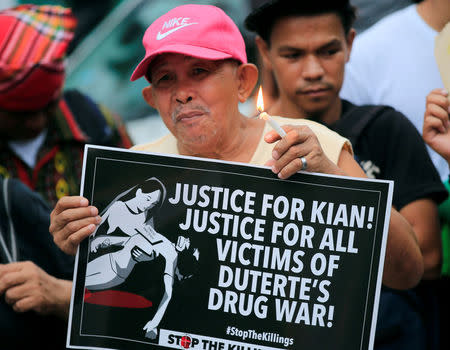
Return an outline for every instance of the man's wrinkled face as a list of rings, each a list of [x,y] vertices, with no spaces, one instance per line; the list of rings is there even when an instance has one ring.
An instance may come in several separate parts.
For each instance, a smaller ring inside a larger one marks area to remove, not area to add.
[[[230,61],[215,61],[196,58],[179,54],[162,54],[152,62],[148,77],[151,81],[151,92],[152,100],[150,104],[158,110],[165,124],[180,143],[197,152],[202,152],[220,146],[222,140],[231,135],[236,126],[236,121],[232,119],[238,112],[238,95],[237,88],[239,83],[236,75],[237,63]]]
[[[326,14],[310,16],[297,16],[281,18],[275,23],[270,39],[270,45],[267,52],[280,92],[281,101],[297,108],[308,116],[319,116],[333,106],[337,99],[343,81],[345,64],[348,60],[353,38],[352,34],[346,35],[340,19],[336,14]]]

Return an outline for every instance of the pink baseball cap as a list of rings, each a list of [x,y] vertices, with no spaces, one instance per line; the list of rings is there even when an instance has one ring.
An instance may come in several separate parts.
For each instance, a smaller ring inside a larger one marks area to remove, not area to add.
[[[225,12],[219,8],[211,5],[197,5],[191,4],[176,7],[154,21],[147,29],[143,38],[143,45],[146,51],[145,57],[135,69],[131,77],[131,82],[145,75],[149,65],[156,56],[163,53],[178,53],[194,57],[211,60],[217,60],[233,58],[243,63],[247,63],[247,59],[244,40],[237,26]]]

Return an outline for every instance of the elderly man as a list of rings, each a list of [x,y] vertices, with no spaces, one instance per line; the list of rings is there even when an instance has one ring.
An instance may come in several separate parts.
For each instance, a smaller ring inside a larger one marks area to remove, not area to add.
[[[282,138],[274,131],[270,131],[262,120],[247,118],[239,112],[238,103],[243,102],[250,96],[257,80],[257,68],[252,64],[247,63],[244,41],[237,27],[227,15],[217,7],[201,5],[185,5],[173,9],[156,20],[147,30],[142,41],[147,53],[132,75],[132,80],[145,76],[151,85],[143,89],[143,96],[149,104],[157,109],[171,133],[156,142],[135,147],[137,150],[202,157],[270,166],[273,172],[284,179],[301,169],[330,174],[364,177],[364,173],[352,157],[352,151],[348,141],[320,124],[306,120],[280,119],[287,134]],[[389,238],[385,266],[384,283],[396,288],[408,288],[418,283],[423,271],[422,258],[412,228],[393,208],[391,217]],[[60,199],[51,215],[50,229],[55,241],[65,252],[74,254],[79,243],[93,232],[101,220],[97,208],[88,205],[88,199],[74,196]]]

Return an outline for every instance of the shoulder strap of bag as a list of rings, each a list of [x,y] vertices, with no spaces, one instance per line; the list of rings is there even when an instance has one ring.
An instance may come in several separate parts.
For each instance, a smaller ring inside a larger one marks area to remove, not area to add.
[[[81,129],[89,138],[89,142],[92,143],[103,145],[107,144],[111,136],[111,129],[106,120],[104,115],[96,103],[88,97],[76,90],[69,90],[64,92],[63,97],[66,102],[76,121]]]
[[[9,234],[9,241],[10,245],[8,246],[0,227],[0,249],[2,254],[8,263],[17,261],[17,247],[15,231],[13,222],[10,213],[9,190],[9,178],[3,179],[1,188],[2,192],[1,200],[3,201],[3,205],[5,209],[6,217],[8,222]]]

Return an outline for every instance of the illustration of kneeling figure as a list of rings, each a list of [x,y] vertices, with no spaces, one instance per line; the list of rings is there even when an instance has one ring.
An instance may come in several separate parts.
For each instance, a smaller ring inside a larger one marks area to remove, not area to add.
[[[191,254],[198,261],[200,252],[196,249],[189,249],[191,244],[190,239],[179,235],[175,244],[154,229],[153,223],[155,208],[160,207],[165,198],[166,191],[164,186],[157,178],[150,178],[140,185],[135,186],[118,196],[105,210],[102,216],[102,222],[90,242],[90,253],[100,253],[104,250],[113,247],[118,250],[101,255],[88,262],[86,274],[85,286],[89,291],[93,291],[109,289],[124,283],[137,263],[145,261],[152,261],[160,256],[165,260],[163,276],[164,291],[161,301],[153,318],[145,324],[143,328],[148,338],[155,339],[158,333],[157,328],[163,317],[171,298],[174,279],[181,280],[192,276],[181,274],[177,264],[180,254]],[[99,234],[102,228],[105,233]],[[129,199],[130,194],[134,196]]]

